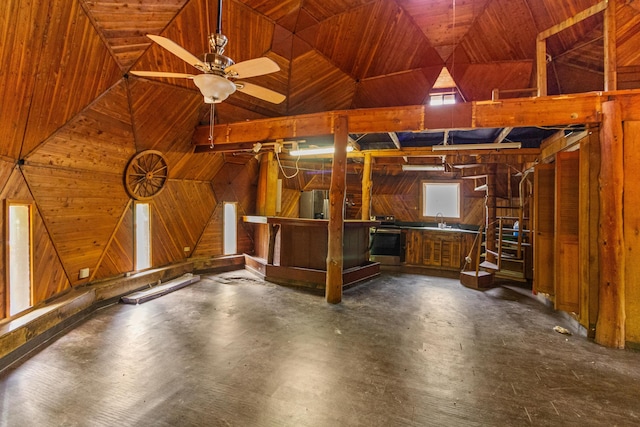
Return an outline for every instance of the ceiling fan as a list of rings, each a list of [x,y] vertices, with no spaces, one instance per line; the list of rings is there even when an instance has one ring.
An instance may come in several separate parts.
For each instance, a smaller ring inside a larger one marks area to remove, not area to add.
[[[176,56],[202,72],[201,74],[188,74],[168,72],[146,71],[130,71],[130,74],[142,77],[184,78],[192,79],[204,97],[204,102],[210,104],[220,103],[237,90],[254,97],[276,104],[282,103],[286,97],[278,92],[250,83],[236,80],[269,74],[280,70],[279,66],[270,58],[262,57],[236,63],[230,58],[223,54],[228,41],[227,37],[222,33],[222,0],[218,0],[217,30],[215,34],[210,34],[208,38],[210,49],[209,53],[204,53],[201,59],[197,57],[170,39],[161,36],[148,34],[149,38]]]

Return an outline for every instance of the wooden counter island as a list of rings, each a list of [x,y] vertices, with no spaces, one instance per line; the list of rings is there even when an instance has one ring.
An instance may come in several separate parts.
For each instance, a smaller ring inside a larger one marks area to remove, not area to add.
[[[306,219],[264,216],[244,216],[243,221],[253,225],[255,254],[246,256],[246,268],[272,282],[286,285],[310,287],[316,289],[324,289],[326,281],[328,241],[328,220]],[[370,262],[368,258],[369,228],[380,224],[376,221],[368,221],[346,220],[344,224],[343,265],[343,287],[347,287],[356,283],[379,275],[380,268],[379,263]]]

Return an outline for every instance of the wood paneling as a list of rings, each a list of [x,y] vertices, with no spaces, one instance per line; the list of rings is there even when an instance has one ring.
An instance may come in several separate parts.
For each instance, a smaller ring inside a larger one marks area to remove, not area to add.
[[[32,210],[32,217],[33,289],[33,306],[69,288],[70,284],[66,274],[40,214],[35,203]],[[1,201],[8,199],[32,202],[34,201],[22,173],[19,168],[14,168],[13,172],[0,196]],[[6,286],[5,279],[5,270],[6,266],[3,261],[0,265],[0,318],[3,317],[5,301],[4,292]],[[0,240],[6,242],[4,222],[5,214],[3,210],[0,220]]]
[[[244,4],[254,9],[274,21],[277,21],[293,13],[298,11],[302,2],[301,0],[292,0],[272,1],[266,0],[241,0]]]
[[[444,65],[437,52],[433,49],[424,35],[415,25],[409,16],[393,2],[377,1],[336,16],[320,23],[315,48],[327,57],[343,71],[356,79],[383,75],[440,64]],[[397,45],[402,45],[404,49],[397,49]],[[354,31],[355,28],[364,29],[361,31]]]
[[[433,84],[437,78],[440,68],[436,67],[431,67],[430,69],[420,70],[413,70],[396,73],[388,76],[375,77],[361,80],[357,85],[353,106],[355,108],[365,108],[389,106],[412,105],[418,105],[424,103]],[[390,91],[389,88],[395,88]]]
[[[99,95],[116,83],[121,76],[120,69],[77,1],[46,2],[49,12],[48,19],[30,25],[45,25],[40,55],[31,56],[27,59],[38,73],[32,93],[22,93],[18,96],[30,98],[29,123],[24,137],[23,156],[35,148],[54,131],[79,112]]]
[[[0,80],[0,139],[0,155],[8,156],[17,160],[20,156],[23,139],[26,128],[40,60],[42,56],[42,41],[47,29],[42,23],[46,22],[49,11],[49,2],[40,1],[8,0],[0,3],[0,32],[3,40],[0,44],[0,62],[2,66],[2,74]],[[15,46],[23,46],[21,50]],[[2,180],[3,186],[6,180]]]
[[[555,221],[555,164],[540,164],[535,166],[534,173],[534,220],[533,224],[534,238],[534,274],[533,291],[554,295],[555,267],[555,252],[554,243]]]
[[[371,0],[304,0],[303,9],[310,15],[318,21],[321,21],[333,16],[344,12],[345,10],[357,8],[367,3],[371,3]]]
[[[105,40],[114,57],[120,66],[122,70],[127,70],[140,56],[152,42],[145,34],[159,34],[185,4],[189,0],[141,0],[135,3],[129,3],[118,0],[79,0],[93,23]]]
[[[102,254],[129,199],[125,192],[121,173],[116,174],[93,171],[76,170],[26,165],[24,169],[24,174],[40,212],[72,284],[76,285],[88,281],[78,279],[78,271],[83,268],[95,269]]]
[[[526,0],[492,0],[487,5],[485,11],[481,14],[460,44],[463,48],[470,62],[476,63],[517,60],[529,60],[535,57],[535,39],[538,31],[527,8]]]
[[[438,52],[443,60],[447,60],[457,44],[467,33],[476,19],[483,11],[489,0],[472,0],[454,3],[450,0],[398,0],[398,4],[405,9]]]
[[[153,266],[162,266],[186,258],[193,250],[207,224],[216,205],[216,199],[209,183],[203,182],[170,180],[163,192],[152,200],[152,258]],[[183,251],[186,247],[191,248],[187,251]]]
[[[134,270],[134,233],[133,202],[124,210],[122,220],[114,234],[112,239],[109,245],[106,249],[102,261],[99,266],[94,278],[99,280],[100,279],[112,277]]]
[[[625,169],[624,178],[624,200],[625,204],[624,217],[625,267],[625,302],[626,320],[625,329],[627,342],[640,343],[640,281],[640,264],[638,260],[640,252],[640,236],[636,230],[640,230],[640,186],[636,172],[640,166],[640,121],[629,121],[624,123],[624,165]]]
[[[351,106],[356,84],[354,79],[334,66],[325,58],[314,51],[312,51],[296,58],[292,61],[289,94],[289,113],[300,114],[338,109],[345,109]]]
[[[118,85],[114,86],[83,111],[67,123],[30,154],[25,158],[29,164],[45,165],[65,168],[89,170],[107,173],[123,173],[129,158],[135,154],[134,137],[125,82],[121,81]]]
[[[223,203],[218,203],[202,234],[192,255],[195,258],[219,256],[223,254]]]
[[[579,243],[579,151],[561,152],[556,155],[556,165],[555,186],[556,190],[555,205],[555,297],[555,309],[579,313],[580,270]]]
[[[616,45],[616,55],[618,67],[640,66],[640,49],[637,48],[640,44],[640,12],[637,6],[635,8],[629,5],[629,2],[625,2],[617,1],[616,30],[617,28]],[[640,72],[636,72],[636,76],[640,75]],[[635,79],[640,82],[640,77]],[[640,87],[638,84],[635,88]]]
[[[533,69],[533,65],[532,61],[508,61],[506,62],[496,62],[488,64],[471,64],[464,68],[464,74],[460,74],[456,73],[455,79],[459,88],[464,95],[467,101],[479,101],[492,99],[492,89],[506,90],[511,89],[524,89],[529,87]],[[501,95],[500,98],[523,97],[530,95],[526,93],[511,94]],[[458,67],[459,72],[463,67]]]

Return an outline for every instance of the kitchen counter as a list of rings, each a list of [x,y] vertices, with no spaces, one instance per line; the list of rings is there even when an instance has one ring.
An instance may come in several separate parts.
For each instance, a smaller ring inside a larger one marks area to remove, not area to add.
[[[247,257],[247,266],[268,280],[278,283],[324,289],[325,285],[328,244],[328,228],[329,220],[292,218],[265,216],[245,216],[242,220],[254,226],[255,255]],[[343,239],[343,284],[348,285],[379,274],[379,263],[371,263],[368,259],[369,229],[379,225],[379,221],[368,221],[346,220],[344,224]]]

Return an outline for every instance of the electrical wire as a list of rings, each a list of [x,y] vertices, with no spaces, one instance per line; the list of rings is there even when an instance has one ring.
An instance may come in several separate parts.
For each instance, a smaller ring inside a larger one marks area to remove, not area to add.
[[[300,169],[298,165],[298,163],[300,159],[300,155],[298,155],[295,164],[296,171],[291,176],[287,176],[281,163],[279,156],[278,150],[276,149],[273,151],[275,152],[277,161],[280,169],[283,175],[286,179],[291,179],[297,176],[300,171]]]

